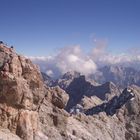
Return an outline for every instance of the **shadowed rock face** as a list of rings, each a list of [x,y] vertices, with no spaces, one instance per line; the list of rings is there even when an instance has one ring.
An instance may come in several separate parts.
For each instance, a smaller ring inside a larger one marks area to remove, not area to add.
[[[89,98],[89,99],[94,96],[97,96],[99,99],[104,100],[110,100],[113,96],[118,95],[120,94],[120,90],[116,87],[116,85],[111,82],[107,82],[107,83],[101,85],[97,85],[97,83],[93,82],[94,81],[90,82],[89,79],[77,72],[68,72],[62,76],[63,77],[59,79],[54,82],[55,87],[56,85],[59,86],[67,92],[69,96],[69,100],[67,105],[66,108],[67,111],[71,111],[69,110],[78,104],[82,104],[81,103],[84,98]],[[45,75],[44,78],[45,80]],[[52,83],[51,85],[53,85]],[[47,82],[47,79],[46,80]]]
[[[105,140],[111,139],[118,140],[122,139],[127,140],[139,139],[139,128],[140,124],[137,122],[139,122],[140,106],[139,102],[140,102],[139,98],[140,92],[139,87],[135,86],[129,88],[133,90],[134,94],[134,95],[130,94],[130,92],[125,89],[123,92],[120,92],[120,88],[119,90],[116,85],[111,82],[108,82],[102,85],[96,85],[92,84],[88,81],[86,79],[84,76],[78,75],[77,77],[71,76],[73,75],[67,76],[67,73],[63,80],[59,79],[57,83],[58,85],[66,90],[70,97],[67,106],[70,109],[66,108],[71,111],[71,109],[74,110],[72,113],[77,115],[72,115],[72,119],[67,119],[67,123],[68,122],[70,121],[71,127],[67,127],[71,133],[70,135],[71,139],[76,139],[77,137],[81,137],[86,133],[88,134],[91,129],[92,134],[90,133],[87,137],[87,135],[83,137],[88,140],[107,139]],[[104,133],[108,132],[113,135],[111,137]],[[88,115],[86,117],[83,113],[79,113],[79,111],[84,112]],[[77,105],[79,104],[83,106],[83,108],[79,108]],[[80,122],[76,122],[75,117],[76,118],[81,121]],[[130,100],[132,99],[135,94],[134,100]],[[88,129],[88,132],[86,131],[88,127],[90,130]],[[108,127],[111,129],[109,130],[108,131]],[[77,114],[77,109],[79,110]],[[115,130],[111,132],[110,130],[113,130]],[[80,124],[82,121],[82,125]],[[84,124],[86,121],[86,125]],[[106,98],[106,101],[102,101],[105,100]],[[99,127],[99,129],[96,128]]]
[[[126,88],[119,96],[115,96],[109,101],[100,105],[99,105],[87,110],[85,113],[86,115],[90,115],[99,114],[100,112],[104,112],[108,115],[112,115],[111,116],[115,114],[118,109],[119,109],[130,100],[134,98],[135,97],[134,93],[130,90],[130,91]]]
[[[125,126],[127,130],[125,134],[126,135],[126,139],[133,140],[139,140],[140,138],[140,122],[139,124],[140,120],[140,87],[136,86],[137,85],[132,85],[131,88],[135,94],[135,98],[134,99],[129,101],[126,105],[126,108],[124,108],[125,112],[125,115],[124,115],[126,123]]]
[[[66,91],[69,95],[69,101],[66,108],[69,112],[70,108],[71,108],[77,104],[81,102],[84,97],[85,96],[91,98],[92,96],[96,96],[102,100],[108,100],[115,95],[121,94],[120,93],[120,92],[114,84],[109,82],[99,86],[95,86],[93,85],[85,79],[85,76],[81,76],[77,78],[74,78],[72,82],[70,84],[66,89]]]

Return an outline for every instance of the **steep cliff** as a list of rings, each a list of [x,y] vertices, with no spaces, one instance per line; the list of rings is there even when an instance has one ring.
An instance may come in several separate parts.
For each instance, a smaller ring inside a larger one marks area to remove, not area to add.
[[[49,138],[43,134],[40,127],[41,126],[40,119],[40,113],[39,115],[40,110],[43,105],[45,98],[47,98],[48,102],[47,106],[51,105],[50,106],[50,108],[53,109],[53,107],[57,107],[61,109],[63,109],[64,108],[66,104],[68,99],[68,95],[62,90],[58,87],[50,89],[51,88],[47,88],[43,82],[42,76],[40,72],[38,67],[35,65],[28,59],[23,56],[17,54],[13,48],[9,48],[3,44],[1,44],[0,47],[0,102],[0,127],[3,129],[9,129],[12,133],[17,135],[22,139],[27,140],[42,139],[44,140]]]

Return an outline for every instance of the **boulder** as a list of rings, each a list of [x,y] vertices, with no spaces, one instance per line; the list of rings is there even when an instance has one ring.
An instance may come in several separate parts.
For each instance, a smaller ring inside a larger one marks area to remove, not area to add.
[[[36,111],[32,111],[25,110],[21,111],[19,115],[19,119],[17,123],[17,129],[16,134],[22,138],[23,139],[28,140],[26,139],[30,140],[33,140],[34,138],[34,136],[38,129],[38,125],[39,119],[38,121],[39,117],[38,119],[38,113]]]
[[[21,138],[16,135],[12,133],[7,129],[0,129],[0,140],[21,140]]]

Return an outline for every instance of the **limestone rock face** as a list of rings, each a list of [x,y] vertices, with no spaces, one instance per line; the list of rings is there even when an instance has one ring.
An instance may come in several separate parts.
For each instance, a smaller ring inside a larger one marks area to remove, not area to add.
[[[0,129],[0,139],[3,140],[21,140],[20,137],[19,137],[16,135],[12,133],[7,129]]]
[[[115,96],[110,100],[107,102],[105,102],[99,105],[93,107],[85,111],[85,114],[90,115],[97,114],[101,112],[106,112],[107,116],[108,115],[114,116],[112,115],[116,114],[117,110],[118,110],[129,101],[133,99],[134,99],[135,95],[132,91],[132,90],[125,88],[127,89],[124,89],[122,93],[121,92],[120,96]]]
[[[37,66],[33,64],[30,60],[24,57],[19,55],[11,48],[6,47],[4,44],[0,44],[0,126],[5,129],[9,129],[13,134],[17,134],[21,139],[26,140],[34,140],[36,135],[36,139],[42,138],[43,134],[39,129],[39,116],[37,111],[39,107],[40,103],[43,99],[47,91],[44,85],[41,74]],[[7,139],[9,138],[10,134],[3,134],[3,139],[6,139],[6,135],[7,135]]]
[[[97,96],[93,96],[89,98],[90,97],[84,96],[83,99],[82,99],[80,104],[82,105],[85,110],[86,110],[93,107],[98,105],[102,103],[103,101],[99,98]]]
[[[70,117],[68,121],[68,125],[67,129],[69,136],[69,140],[71,139],[74,140],[78,139],[83,140],[118,140],[125,140],[125,128],[124,124],[120,123],[115,115],[113,118],[108,117],[103,113],[102,113],[98,115],[100,116],[82,116]]]
[[[120,94],[121,92],[113,82],[107,82],[101,85],[96,83],[94,80],[89,77],[82,75],[81,74],[77,72],[72,71],[66,73],[61,77],[59,79],[55,80],[52,81],[50,77],[49,76],[49,79],[47,75],[43,73],[43,78],[44,76],[45,83],[51,85],[51,87],[55,85],[56,86],[58,86],[67,92],[69,96],[69,100],[68,103],[66,107],[66,110],[69,111],[73,108],[79,103],[83,105],[85,109],[90,108],[88,107],[93,107],[95,104],[97,105],[96,102],[96,100],[100,102],[101,104],[102,100],[107,100],[107,101],[111,99],[115,96]],[[88,102],[88,106],[87,104]],[[90,104],[92,105],[89,105]]]
[[[61,109],[64,108],[65,108],[66,105],[69,99],[68,93],[67,95],[66,92],[57,86],[58,87],[51,88],[49,92],[50,92],[51,96],[50,102],[55,106],[56,106]]]
[[[127,128],[126,137],[129,140],[136,140],[140,139],[140,87],[134,85],[130,87],[133,89],[133,90],[135,94],[135,96],[134,100],[130,101],[126,104],[125,112],[126,128]]]
[[[44,90],[44,86],[41,75],[37,67],[33,64],[32,64],[30,60],[24,57],[18,55],[13,51],[12,51],[6,47],[3,47],[3,52],[0,52],[1,53],[2,53],[0,60],[1,60],[1,64],[3,64],[0,68],[0,80],[0,101],[8,104],[15,107],[15,106],[20,108],[31,109],[35,109],[40,100],[43,98]]]
[[[38,118],[38,113],[36,111],[32,111],[24,110],[25,111],[21,111],[17,125],[17,135],[18,135],[23,139],[33,139],[34,137],[34,133],[36,133],[38,128],[38,121],[39,123]]]
[[[55,127],[55,126],[47,128],[48,132],[43,128],[46,128],[51,122],[56,125],[60,124],[60,119],[64,124],[63,118],[65,118],[61,116],[62,112],[68,115],[63,109],[64,109],[66,105],[69,98],[68,94],[64,93],[66,92],[58,87],[50,88],[46,87],[42,79],[42,76],[40,72],[38,67],[35,65],[28,59],[23,56],[17,54],[13,49],[9,48],[3,44],[0,44],[0,126],[2,129],[0,129],[1,137],[4,139],[9,139],[9,136],[11,136],[10,132],[5,134],[3,131],[3,129],[8,129],[13,133],[13,137],[17,135],[17,140],[19,137],[24,140],[48,140],[48,136],[52,137],[53,133],[53,129],[54,130],[59,133],[54,134],[57,139],[61,136],[59,132]],[[58,113],[53,113],[56,111],[61,111]],[[42,124],[42,119],[44,121]],[[49,112],[49,115],[46,113]],[[59,116],[55,115],[58,114]],[[44,134],[47,133],[48,135]]]

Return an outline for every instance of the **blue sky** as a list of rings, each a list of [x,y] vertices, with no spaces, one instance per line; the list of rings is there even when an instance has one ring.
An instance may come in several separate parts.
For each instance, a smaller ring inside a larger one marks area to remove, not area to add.
[[[108,41],[108,50],[114,53],[118,53],[127,51],[131,48],[136,47],[140,47],[140,0],[0,0],[0,40],[2,40],[10,45],[14,45],[17,51],[25,55],[32,56],[42,56],[50,55],[54,53],[61,48],[67,46],[80,44],[84,51],[89,51],[95,46],[92,40],[93,37],[104,39]]]

